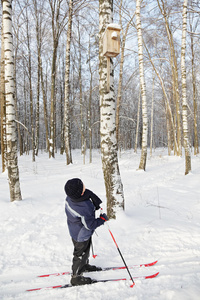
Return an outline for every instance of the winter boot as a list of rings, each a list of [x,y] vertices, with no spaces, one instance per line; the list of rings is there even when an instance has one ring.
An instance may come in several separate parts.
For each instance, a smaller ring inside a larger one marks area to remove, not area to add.
[[[73,275],[71,279],[71,285],[73,286],[82,285],[91,284],[93,281],[91,278],[82,276],[80,275]]]
[[[91,272],[100,271],[103,269],[99,267],[97,267],[94,265],[87,264],[81,269],[81,273],[84,272]]]

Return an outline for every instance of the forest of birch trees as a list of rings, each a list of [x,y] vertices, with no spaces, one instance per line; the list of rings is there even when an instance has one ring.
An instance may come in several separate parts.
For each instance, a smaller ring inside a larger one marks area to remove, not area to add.
[[[10,167],[12,176],[18,182],[18,170],[9,165],[9,161],[17,160],[17,155],[31,154],[34,162],[40,150],[48,152],[50,157],[55,158],[58,152],[66,156],[66,164],[73,163],[72,149],[80,149],[85,164],[86,150],[89,154],[89,161],[92,162],[92,149],[101,149],[105,183],[111,186],[106,188],[108,198],[112,198],[108,190],[117,190],[119,206],[123,207],[123,190],[117,160],[117,151],[129,149],[141,149],[141,159],[138,163],[140,169],[146,169],[147,148],[150,148],[150,155],[155,147],[167,147],[169,155],[185,156],[185,175],[191,170],[191,153],[199,154],[200,121],[200,2],[196,0],[132,0],[101,0],[97,1],[75,0],[1,0],[1,66],[0,101],[1,134],[0,145],[3,172]],[[116,23],[121,27],[120,40],[120,54],[110,60],[110,72],[111,84],[109,93],[104,90],[106,83],[106,59],[102,57],[101,44],[103,31],[108,23]],[[112,172],[116,175],[113,182],[106,177]],[[18,198],[21,199],[19,183],[17,183]]]

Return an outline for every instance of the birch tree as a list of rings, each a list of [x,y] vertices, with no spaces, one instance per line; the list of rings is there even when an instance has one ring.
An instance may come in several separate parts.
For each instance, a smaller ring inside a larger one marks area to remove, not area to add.
[[[86,146],[86,142],[83,118],[83,91],[82,72],[82,53],[81,40],[81,36],[79,20],[77,20],[78,38],[78,75],[79,87],[80,95],[79,93],[80,105],[80,123],[81,141],[81,152],[83,156],[83,163],[85,164]]]
[[[184,0],[182,17],[183,21],[182,30],[182,36],[181,57],[181,66],[182,86],[182,109],[183,129],[184,148],[185,150],[185,175],[187,175],[191,170],[191,160],[190,147],[188,134],[188,130],[187,109],[187,97],[186,76],[185,56],[186,48],[186,42],[187,22],[187,0]]]
[[[139,169],[145,170],[146,166],[147,152],[147,142],[148,126],[147,111],[146,92],[146,88],[144,74],[143,50],[142,32],[141,23],[140,11],[141,9],[141,0],[136,0],[136,21],[138,40],[138,48],[139,66],[140,80],[140,84],[142,103],[142,119],[143,123],[142,132],[142,148]]]
[[[90,76],[89,96],[89,103],[88,114],[88,118],[89,136],[89,141],[90,157],[89,162],[92,163],[92,129],[91,118],[92,114],[91,110],[92,104],[92,93],[93,75],[91,65],[91,38],[89,34],[89,38],[88,55],[88,61]]]
[[[35,144],[34,142],[35,148],[35,154],[38,155],[39,147],[39,121],[40,113],[39,109],[40,95],[40,82],[41,76],[40,67],[41,49],[41,43],[42,45],[41,36],[41,15],[39,11],[38,6],[37,0],[33,0],[34,9],[36,22],[36,29],[37,49],[37,95],[36,110],[36,114],[35,129],[36,127],[35,134]]]
[[[17,64],[18,54],[20,43],[19,34],[21,25],[20,23],[21,19],[19,18],[17,18],[17,22],[13,19],[13,22],[12,21],[13,27],[13,40],[15,40],[14,53],[13,52],[14,60],[14,76],[15,88],[14,86],[15,92],[15,109],[16,119],[18,120],[20,119],[19,115],[20,115],[17,104],[18,102],[18,88],[16,80],[17,78],[16,74],[17,72]],[[20,156],[23,155],[23,143],[21,130],[21,126],[19,122],[17,122],[18,141],[19,149]],[[19,6],[21,11],[22,11],[20,4]],[[19,2],[17,0],[17,6]],[[17,23],[15,24],[14,24],[15,22]]]
[[[66,161],[67,165],[71,163],[72,163],[71,149],[70,144],[70,107],[69,103],[70,91],[70,80],[69,82],[70,74],[70,48],[71,42],[72,22],[73,4],[73,0],[70,0],[69,5],[69,12],[68,23],[67,36],[66,55],[65,77],[65,88],[64,117],[64,137],[65,145]]]
[[[29,32],[29,26],[30,26],[28,18],[28,12],[27,5],[25,11],[26,29],[27,46],[28,54],[28,69],[29,87],[30,106],[31,128],[31,132],[32,150],[32,160],[34,163],[35,159],[35,128],[33,112],[34,110],[33,105],[34,107],[33,100],[33,90],[32,85],[33,87],[32,80],[32,62],[31,43],[31,38]]]
[[[137,119],[136,127],[135,140],[134,152],[137,153],[138,140],[139,130],[140,113],[140,107],[141,103],[140,105],[141,99],[141,93],[139,88],[138,104]]]
[[[0,84],[0,99],[1,107],[0,105],[1,115],[1,148],[2,166],[2,171],[3,173],[6,169],[6,112],[5,93],[5,70],[4,66],[5,62],[4,55],[4,48],[3,29],[3,25],[2,23],[2,27],[1,46],[1,65]]]
[[[2,0],[3,14],[3,30],[4,46],[5,68],[5,88],[6,110],[6,125],[7,147],[7,163],[8,177],[10,193],[10,201],[20,200],[22,199],[21,194],[19,178],[18,160],[17,153],[17,143],[16,130],[15,113],[14,92],[15,94],[14,85],[14,69],[13,46],[12,23],[12,0]]]
[[[177,129],[176,127],[177,133],[176,132],[177,140],[177,148],[175,145],[175,154],[181,156],[182,154],[181,131],[181,122],[180,101],[179,89],[178,74],[178,70],[177,59],[174,44],[174,40],[172,32],[169,21],[169,16],[166,10],[165,3],[163,0],[161,0],[161,5],[159,0],[157,0],[158,6],[163,16],[165,24],[170,51],[170,63],[172,76],[173,94],[173,98],[175,103],[176,109],[176,113],[175,117],[177,121]]]
[[[118,161],[116,132],[115,113],[114,83],[114,74],[112,58],[110,65],[110,88],[107,92],[107,59],[103,55],[103,34],[105,30],[107,24],[112,23],[113,17],[113,0],[99,0],[99,72],[100,80],[99,84],[100,104],[100,123],[101,145],[102,169],[103,169],[104,179],[106,189],[107,205],[107,211],[109,218],[116,218],[116,214],[117,210],[124,209],[124,201],[123,188],[120,175]]]
[[[177,153],[178,149],[178,144],[176,134],[176,130],[173,117],[172,111],[170,105],[170,101],[165,88],[164,81],[160,74],[156,68],[154,63],[151,57],[147,47],[146,46],[144,42],[144,44],[145,48],[149,58],[150,63],[151,63],[154,70],[160,82],[160,85],[162,89],[164,97],[165,102],[166,114],[167,121],[167,125],[168,131],[167,129],[168,139],[168,153],[170,156],[171,148],[171,135],[173,136],[174,146],[176,150]],[[171,125],[172,130],[172,134],[171,132],[170,127]]]
[[[52,20],[52,26],[53,46],[52,64],[51,69],[51,102],[50,123],[50,130],[49,151],[49,157],[55,157],[55,125],[56,127],[55,120],[55,116],[56,96],[56,86],[55,88],[56,80],[56,66],[57,56],[59,37],[60,34],[59,29],[59,23],[60,9],[61,1],[59,0],[55,0],[53,1],[49,0],[50,8],[51,8]]]
[[[118,88],[117,97],[116,116],[116,132],[118,147],[119,145],[119,126],[120,114],[120,110],[122,94],[122,88],[123,70],[124,62],[125,48],[126,40],[129,28],[133,18],[134,18],[134,13],[133,15],[128,22],[124,31],[122,24],[122,11],[123,9],[122,4],[123,0],[120,1],[119,11],[119,15],[120,23],[122,34],[121,52],[120,63],[119,77]]]
[[[49,0],[49,2],[51,13],[52,22],[51,23],[52,27],[53,45],[52,65],[51,68],[51,103],[50,124],[50,131],[49,152],[49,157],[55,157],[55,151],[56,131],[56,83],[57,61],[57,57],[59,41],[60,36],[65,26],[65,20],[68,12],[64,12],[64,15],[62,10],[63,6],[63,0]]]
[[[155,80],[155,76],[153,76],[152,92],[152,98],[151,113],[151,128],[150,132],[151,130],[150,141],[150,156],[152,156],[153,140],[153,133],[154,121],[153,123],[154,119],[154,90]]]
[[[194,119],[194,155],[195,155],[199,154],[199,150],[198,131],[198,126],[197,128],[198,121],[198,117],[197,100],[197,93],[196,78],[195,59],[196,57],[194,49],[194,45],[195,45],[193,33],[195,33],[196,30],[198,25],[198,21],[197,20],[195,24],[193,29],[193,27],[190,19],[190,30],[191,48],[191,52],[192,58],[191,56],[192,74],[192,79],[193,97],[193,101]]]

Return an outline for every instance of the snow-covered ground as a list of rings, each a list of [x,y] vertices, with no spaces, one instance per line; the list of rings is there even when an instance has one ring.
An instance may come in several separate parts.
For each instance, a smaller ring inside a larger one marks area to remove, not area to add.
[[[146,172],[137,171],[141,153],[135,154],[132,150],[121,153],[119,160],[125,196],[125,212],[121,212],[117,215],[117,219],[109,221],[109,226],[128,265],[151,262],[158,259],[158,263],[154,267],[130,269],[132,276],[145,275],[160,272],[157,278],[145,280],[135,280],[136,285],[130,289],[130,281],[110,282],[66,289],[44,290],[26,293],[26,289],[69,283],[70,275],[37,278],[36,275],[59,272],[70,271],[73,248],[67,227],[64,209],[65,194],[63,188],[66,181],[74,177],[80,177],[88,188],[94,191],[103,201],[102,207],[106,210],[106,201],[100,155],[99,151],[94,152],[92,165],[87,162],[84,166],[79,150],[73,151],[73,165],[65,166],[65,156],[57,154],[55,159],[48,159],[48,155],[42,152],[33,164],[30,156],[19,157],[20,178],[23,201],[9,203],[9,190],[7,180],[7,174],[0,174],[0,299],[4,300],[19,299],[55,300],[59,299],[82,300],[131,300],[200,300],[200,156],[192,157],[192,171],[188,176],[184,175],[184,159],[167,155],[167,150],[157,149],[151,158],[148,156]],[[94,251],[97,257],[91,258],[90,263],[105,267],[123,265],[119,254],[106,225],[98,228],[93,237]],[[128,277],[127,270],[121,270],[96,273],[90,273],[90,277],[102,279]]]

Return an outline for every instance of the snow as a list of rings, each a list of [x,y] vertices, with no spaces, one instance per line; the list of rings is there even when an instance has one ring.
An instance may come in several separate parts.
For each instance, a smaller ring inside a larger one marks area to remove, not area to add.
[[[0,175],[0,299],[5,300],[18,299],[57,300],[61,299],[80,300],[119,300],[197,300],[200,296],[200,173],[200,156],[192,157],[192,171],[188,176],[184,175],[185,162],[183,157],[167,156],[167,150],[157,148],[151,159],[148,152],[147,167],[146,172],[137,170],[140,159],[140,153],[136,154],[132,151],[120,152],[119,162],[125,197],[125,211],[118,213],[116,220],[110,220],[108,224],[128,265],[151,262],[158,259],[158,263],[151,267],[130,269],[132,276],[145,275],[160,272],[157,278],[145,280],[137,279],[134,287],[130,288],[131,281],[109,282],[67,289],[44,290],[31,292],[26,292],[27,289],[69,283],[70,275],[37,278],[36,275],[59,272],[70,271],[73,247],[68,231],[64,209],[65,194],[63,188],[66,181],[74,177],[80,177],[88,188],[94,191],[103,201],[102,208],[106,210],[105,190],[102,171],[100,154],[97,150],[93,152],[93,163],[89,164],[89,152],[86,165],[82,165],[82,158],[79,150],[73,151],[73,164],[66,166],[65,156],[57,154],[55,159],[49,160],[48,155],[44,153],[40,153],[35,162],[31,161],[32,155],[19,157],[20,180],[23,200],[11,203],[9,199],[9,191],[6,172]],[[106,225],[98,228],[93,237],[94,252],[98,257],[90,259],[90,263],[99,266],[119,266],[123,263]],[[127,270],[120,270],[87,274],[94,278],[115,278],[128,277]]]
[[[121,30],[121,26],[118,24],[115,23],[111,23],[107,25],[106,28],[106,29],[109,28],[119,30]]]

